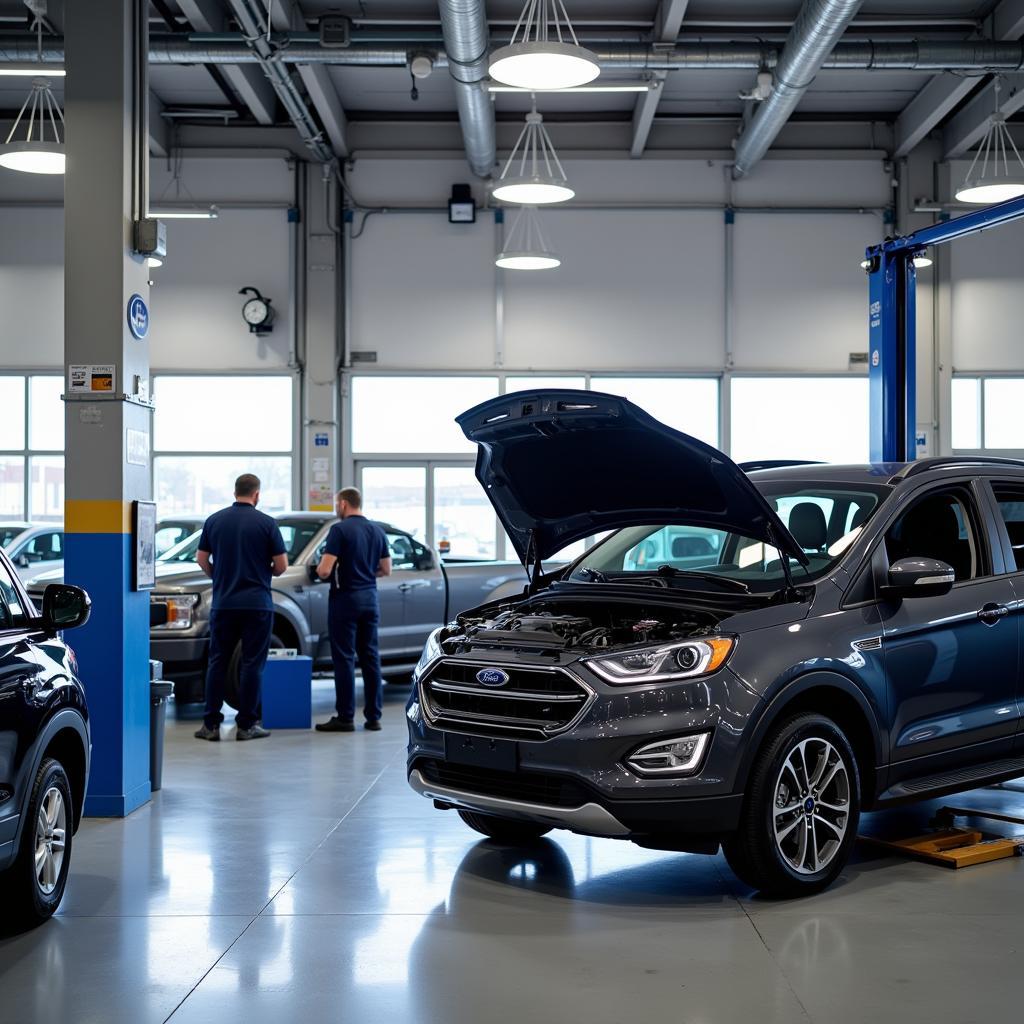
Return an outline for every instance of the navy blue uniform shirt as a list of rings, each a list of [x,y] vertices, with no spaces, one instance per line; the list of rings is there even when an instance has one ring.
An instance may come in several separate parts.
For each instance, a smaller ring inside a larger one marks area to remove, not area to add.
[[[213,610],[227,609],[271,611],[273,607],[271,592],[272,558],[286,552],[282,535],[275,520],[248,503],[236,502],[231,506],[215,513],[205,521],[198,548],[212,555],[213,591]]]
[[[336,556],[337,562],[330,578],[332,591],[347,592],[376,588],[377,582],[376,572],[382,559],[391,556],[386,535],[380,526],[360,515],[353,515],[334,524],[329,531],[324,553]]]

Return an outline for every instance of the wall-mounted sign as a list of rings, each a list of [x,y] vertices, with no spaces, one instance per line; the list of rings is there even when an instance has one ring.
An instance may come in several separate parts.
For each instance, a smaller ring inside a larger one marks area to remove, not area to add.
[[[71,365],[68,370],[68,393],[114,393],[116,384],[116,367],[112,364],[83,364],[81,365]]]
[[[134,501],[133,506],[132,526],[133,538],[133,591],[152,590],[155,586],[155,536],[157,516],[156,503],[151,501]]]
[[[329,435],[326,433],[316,433],[314,436],[314,447],[329,447]]]
[[[147,431],[127,428],[126,433],[126,459],[127,463],[144,467],[148,465],[150,448],[149,441],[149,435]]]
[[[138,294],[133,294],[129,300],[127,308],[127,320],[130,332],[137,340],[144,340],[148,334],[150,321],[149,311],[145,300]]]

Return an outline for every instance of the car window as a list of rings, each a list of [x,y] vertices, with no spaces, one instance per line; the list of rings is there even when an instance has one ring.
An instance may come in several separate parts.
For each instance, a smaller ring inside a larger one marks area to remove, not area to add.
[[[32,538],[19,553],[19,560],[23,559],[30,564],[60,560],[64,557],[63,550],[63,533],[54,531],[39,534]]]
[[[157,557],[163,563],[184,563],[195,562],[199,543],[202,534],[201,531],[196,531]]]
[[[11,526],[0,526],[0,547],[8,548],[16,538],[26,531],[26,527],[22,525],[15,525]]]
[[[284,519],[277,521],[285,546],[289,564],[294,564],[306,549],[323,525],[321,521],[313,520],[290,520]]]
[[[0,562],[0,629],[5,630],[23,627],[27,624],[27,615],[21,601],[14,583],[6,567]]]
[[[429,551],[424,545],[405,534],[388,532],[387,537],[393,570],[415,570],[428,568],[428,563],[432,562]]]
[[[157,530],[155,536],[155,547],[157,558],[164,554],[187,537],[193,532],[192,527],[181,524],[172,524]]]
[[[977,518],[969,497],[960,491],[941,491],[928,494],[914,502],[896,521],[885,536],[886,553],[890,564],[905,557],[925,557],[937,559],[953,567],[957,582],[986,575],[976,526]]]
[[[1013,552],[1016,571],[1024,571],[1024,488],[993,482],[993,489]]]

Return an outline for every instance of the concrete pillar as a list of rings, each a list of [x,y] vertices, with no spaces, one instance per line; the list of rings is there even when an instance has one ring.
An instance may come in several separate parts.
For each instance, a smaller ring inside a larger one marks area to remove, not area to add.
[[[146,4],[138,0],[94,0],[66,5],[66,73],[67,159],[65,202],[66,579],[87,589],[94,605],[90,623],[71,637],[89,700],[93,750],[85,813],[96,816],[124,816],[149,799],[149,594],[133,591],[132,501],[150,499],[151,410],[148,405],[149,347],[129,330],[128,307],[134,295],[149,303],[148,272],[142,261],[131,255],[133,218],[138,215],[137,164],[145,164],[145,100],[145,64],[138,60],[146,51]],[[75,393],[71,367],[113,367],[110,390],[89,394]]]

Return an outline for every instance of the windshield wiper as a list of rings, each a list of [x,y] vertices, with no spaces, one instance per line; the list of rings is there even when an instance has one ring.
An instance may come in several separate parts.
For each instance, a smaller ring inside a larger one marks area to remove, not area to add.
[[[666,564],[661,564],[655,571],[660,576],[670,578],[681,576],[691,577],[718,584],[727,589],[749,594],[751,589],[743,582],[715,574],[692,570],[682,570]]]

